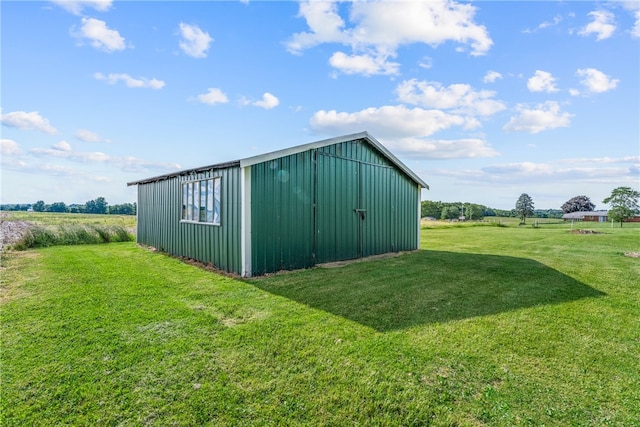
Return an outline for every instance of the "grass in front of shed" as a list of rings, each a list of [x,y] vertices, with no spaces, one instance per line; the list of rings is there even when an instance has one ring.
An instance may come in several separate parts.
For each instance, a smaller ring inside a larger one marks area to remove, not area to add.
[[[424,250],[402,256],[327,269],[321,268],[244,281],[224,277],[139,248],[130,243],[76,247],[59,247],[10,253],[2,260],[2,395],[0,423],[7,426],[37,424],[236,425],[631,425],[640,418],[640,312],[639,261],[622,254],[638,249],[638,229],[618,229],[602,235],[573,235],[562,229],[467,227],[423,230]]]

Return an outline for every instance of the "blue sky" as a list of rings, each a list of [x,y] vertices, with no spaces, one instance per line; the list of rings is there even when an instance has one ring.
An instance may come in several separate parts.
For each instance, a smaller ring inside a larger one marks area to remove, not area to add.
[[[136,189],[125,183],[182,169],[240,159],[304,143],[367,130],[429,184],[432,190],[423,192],[423,200],[464,201],[510,210],[521,193],[529,194],[539,209],[556,208],[575,195],[587,195],[602,210],[602,200],[620,185],[639,189],[640,165],[640,2],[459,2],[432,0],[424,2],[396,1],[287,2],[255,1],[218,2],[4,1],[0,4],[2,45],[1,80],[2,203],[57,202],[82,203],[103,195],[110,204],[136,201]]]

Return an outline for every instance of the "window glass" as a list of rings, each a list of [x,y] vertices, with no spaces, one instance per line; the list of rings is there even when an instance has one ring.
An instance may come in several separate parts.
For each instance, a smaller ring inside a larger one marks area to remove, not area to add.
[[[190,218],[194,221],[198,221],[199,217],[199,191],[200,187],[199,182],[194,182],[193,185],[193,201],[192,218]]]
[[[214,183],[213,185],[214,179],[209,179],[211,180],[207,180],[207,198],[206,202],[207,207],[206,214],[206,222],[214,223],[214,217],[213,213],[214,207]]]
[[[220,207],[221,203],[220,196],[221,191],[220,184],[220,178],[214,180],[214,203],[213,224],[220,224]]]
[[[205,185],[205,181],[201,181],[200,186],[200,202],[199,221],[202,222],[206,222],[207,197],[207,185]]]
[[[187,194],[187,184],[183,184],[182,187],[182,204],[181,217],[182,219],[186,219],[187,205],[188,201]]]
[[[212,179],[183,183],[181,195],[182,203],[181,220],[214,224],[220,225],[220,196],[221,192],[220,177]]]
[[[193,183],[188,183],[187,185],[188,191],[187,189],[188,194],[187,211],[186,219],[188,220],[192,220],[193,216],[192,214],[193,210]]]

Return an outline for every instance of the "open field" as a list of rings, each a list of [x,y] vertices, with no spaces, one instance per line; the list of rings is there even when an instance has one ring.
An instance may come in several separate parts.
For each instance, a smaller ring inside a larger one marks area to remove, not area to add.
[[[639,425],[640,414],[640,260],[623,254],[640,251],[640,228],[626,224],[622,229],[605,224],[583,223],[577,228],[594,229],[602,234],[572,234],[568,224],[516,227],[456,225],[422,229],[422,251],[334,268],[317,268],[244,281],[225,277],[137,247],[134,243],[57,247],[9,253],[2,259],[1,342],[2,392],[0,422],[3,426],[64,424],[73,425],[399,425],[477,426],[548,425]]]
[[[1,211],[2,219],[8,221],[28,221],[40,225],[87,224],[113,226],[121,226],[128,229],[134,229],[136,225],[136,215],[130,215],[83,214],[71,213],[32,212],[21,211]]]

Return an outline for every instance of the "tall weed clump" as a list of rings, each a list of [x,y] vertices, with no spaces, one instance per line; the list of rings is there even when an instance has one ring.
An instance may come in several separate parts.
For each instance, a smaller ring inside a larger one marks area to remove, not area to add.
[[[45,247],[63,245],[97,244],[101,243],[134,241],[134,236],[121,226],[107,225],[65,224],[58,225],[35,225],[18,241],[12,245],[13,249],[18,250],[25,250],[31,248]]]

